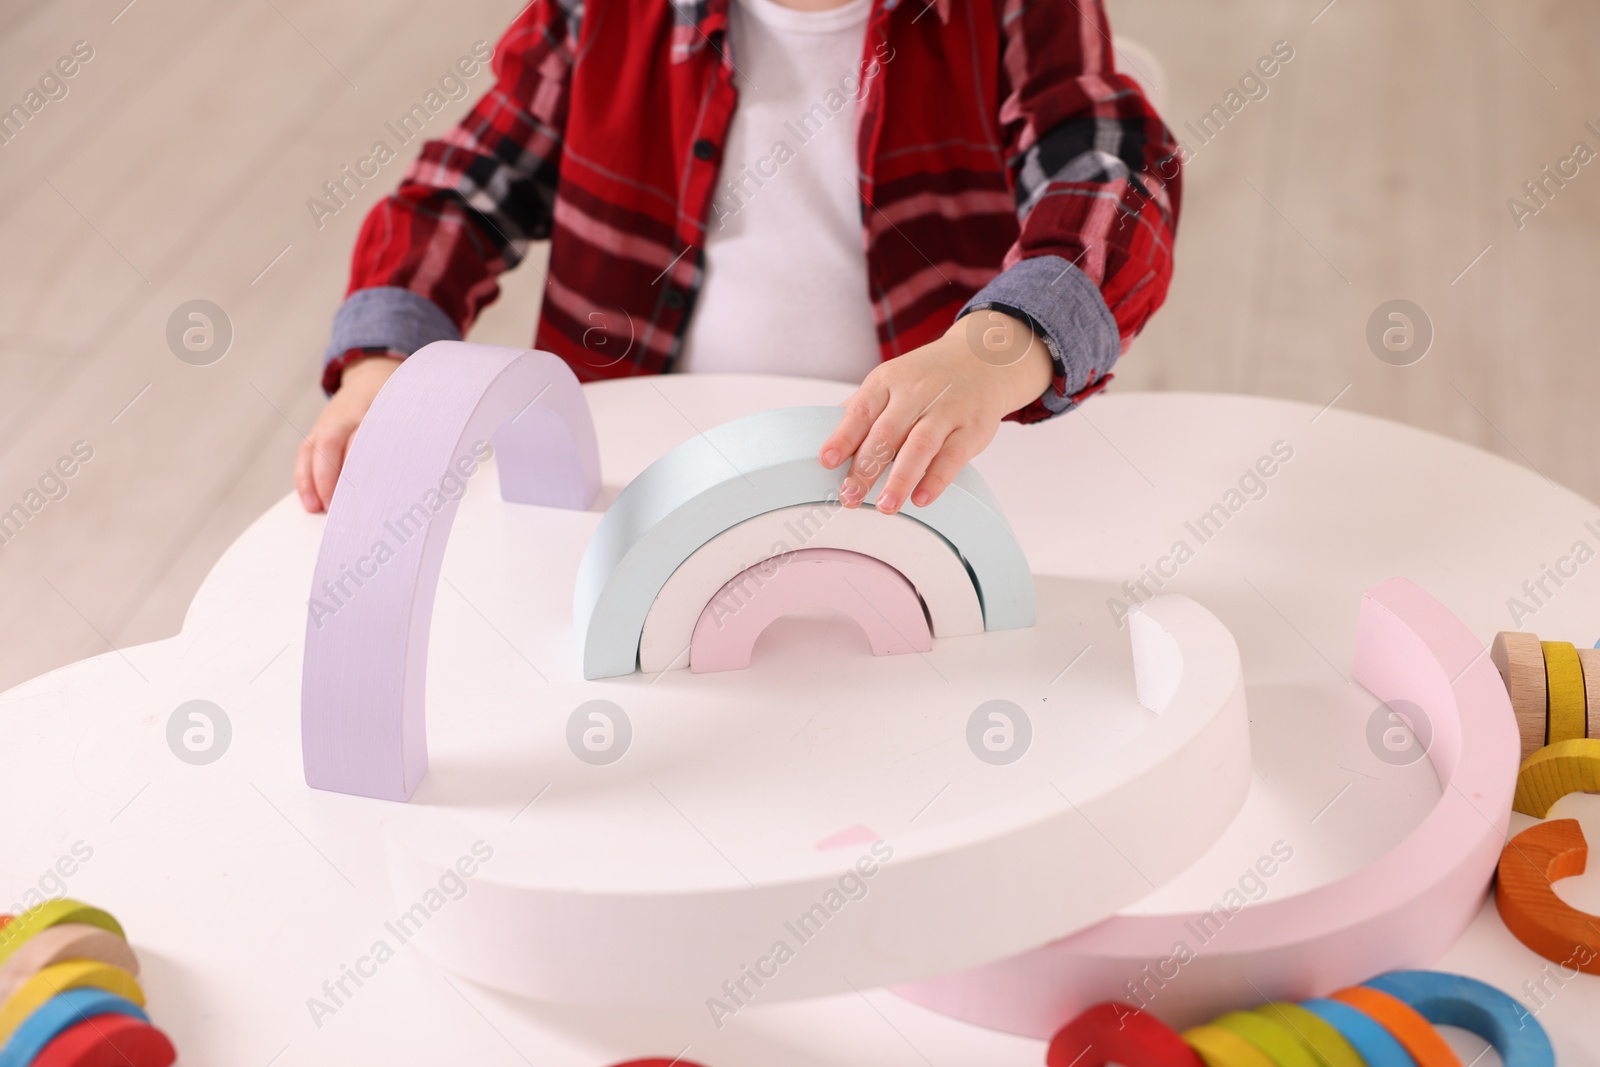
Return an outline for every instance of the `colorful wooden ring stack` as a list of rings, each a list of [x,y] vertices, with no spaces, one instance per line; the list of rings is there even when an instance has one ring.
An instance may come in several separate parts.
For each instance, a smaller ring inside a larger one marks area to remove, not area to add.
[[[1600,792],[1600,648],[1579,649],[1566,642],[1542,641],[1534,634],[1501,631],[1495,638],[1490,653],[1507,689],[1519,730],[1522,760],[1513,809],[1542,819],[1557,799],[1573,791]]]
[[[169,1038],[153,1027],[143,1009],[144,995],[138,981],[138,961],[116,920],[108,913],[71,899],[43,903],[0,925],[0,1067],[169,1067],[177,1057]]]
[[[1446,1024],[1473,1032],[1491,1044],[1506,1067],[1555,1067],[1554,1051],[1541,1025],[1510,996],[1476,979],[1430,971],[1393,971],[1356,986],[1296,1004],[1273,1002],[1248,1011],[1235,1011],[1177,1034],[1153,1016],[1121,1003],[1105,1002],[1087,1009],[1056,1034],[1047,1053],[1047,1067],[1102,1067],[1110,1061],[1132,1067],[1202,1064],[1206,1067],[1461,1067],[1461,1063],[1435,1027]]]
[[[1500,632],[1491,644],[1491,657],[1506,686],[1518,724],[1522,744],[1521,757],[1524,761],[1544,746],[1579,739],[1600,739],[1600,649],[1577,649],[1570,642],[1544,641],[1530,633]]]

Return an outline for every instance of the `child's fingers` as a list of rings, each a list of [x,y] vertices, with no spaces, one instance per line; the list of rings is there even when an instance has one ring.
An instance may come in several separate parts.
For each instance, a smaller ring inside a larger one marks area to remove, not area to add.
[[[878,374],[869,374],[861,387],[843,403],[844,413],[834,431],[825,441],[819,452],[819,458],[825,468],[832,469],[856,452],[865,437],[888,403],[889,393]]]
[[[964,432],[958,429],[947,437],[941,450],[927,466],[926,472],[911,495],[912,504],[923,508],[937,499],[976,452]]]
[[[880,512],[892,514],[899,509],[922,479],[930,463],[941,451],[951,431],[947,426],[926,417],[913,424],[895,458],[892,471],[875,504]]]
[[[847,507],[857,506],[883,472],[894,460],[917,417],[918,409],[903,396],[895,396],[874,422],[855,453],[850,469],[840,490],[840,501]]]
[[[302,506],[308,513],[317,513],[324,510],[324,504],[317,494],[312,473],[312,462],[313,454],[310,437],[302,440],[297,451],[294,469],[294,484]]]
[[[352,428],[340,425],[332,427],[321,433],[314,433],[310,441],[312,453],[311,460],[312,479],[318,496],[326,507],[331,503],[338,480]]]

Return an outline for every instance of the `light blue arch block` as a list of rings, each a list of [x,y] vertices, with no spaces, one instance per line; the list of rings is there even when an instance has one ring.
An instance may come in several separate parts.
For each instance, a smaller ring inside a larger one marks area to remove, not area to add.
[[[847,469],[826,470],[816,457],[842,415],[838,406],[779,408],[716,426],[659,458],[623,489],[602,518],[579,565],[574,602],[575,632],[581,642],[584,676],[589,679],[627,675],[636,669],[639,643],[648,610],[673,570],[711,539],[739,522],[787,506],[836,500]],[[1035,591],[1027,560],[991,491],[978,473],[967,466],[937,500],[923,509],[907,503],[901,513],[931,527],[959,553],[976,585],[987,631],[1031,626],[1035,618]],[[887,474],[885,470],[862,503],[874,504]]]

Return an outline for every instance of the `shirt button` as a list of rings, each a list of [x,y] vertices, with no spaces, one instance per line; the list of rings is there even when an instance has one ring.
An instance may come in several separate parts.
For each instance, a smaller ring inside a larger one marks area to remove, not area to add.
[[[715,145],[708,139],[701,138],[696,140],[692,146],[692,150],[695,157],[702,161],[710,161],[715,154]]]
[[[686,305],[686,298],[682,291],[674,287],[669,287],[666,292],[664,301],[667,308],[673,311],[681,311]]]

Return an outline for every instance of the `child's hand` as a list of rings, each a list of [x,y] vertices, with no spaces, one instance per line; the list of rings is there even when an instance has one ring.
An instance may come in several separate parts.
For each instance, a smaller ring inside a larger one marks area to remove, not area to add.
[[[1052,362],[1045,346],[1022,321],[994,310],[979,310],[961,318],[937,341],[878,365],[844,404],[844,416],[819,453],[822,464],[831,470],[853,454],[855,459],[839,493],[845,507],[857,507],[888,462],[893,461],[892,471],[876,505],[879,512],[895,513],[908,498],[917,506],[926,506],[943,492],[963,466],[988,445],[1005,415],[1025,406],[1042,394],[1052,379]]]
[[[339,387],[298,449],[294,474],[295,485],[304,509],[313,513],[326,510],[336,486],[350,441],[383,385],[402,361],[396,358],[373,356],[352,362],[344,368]]]

